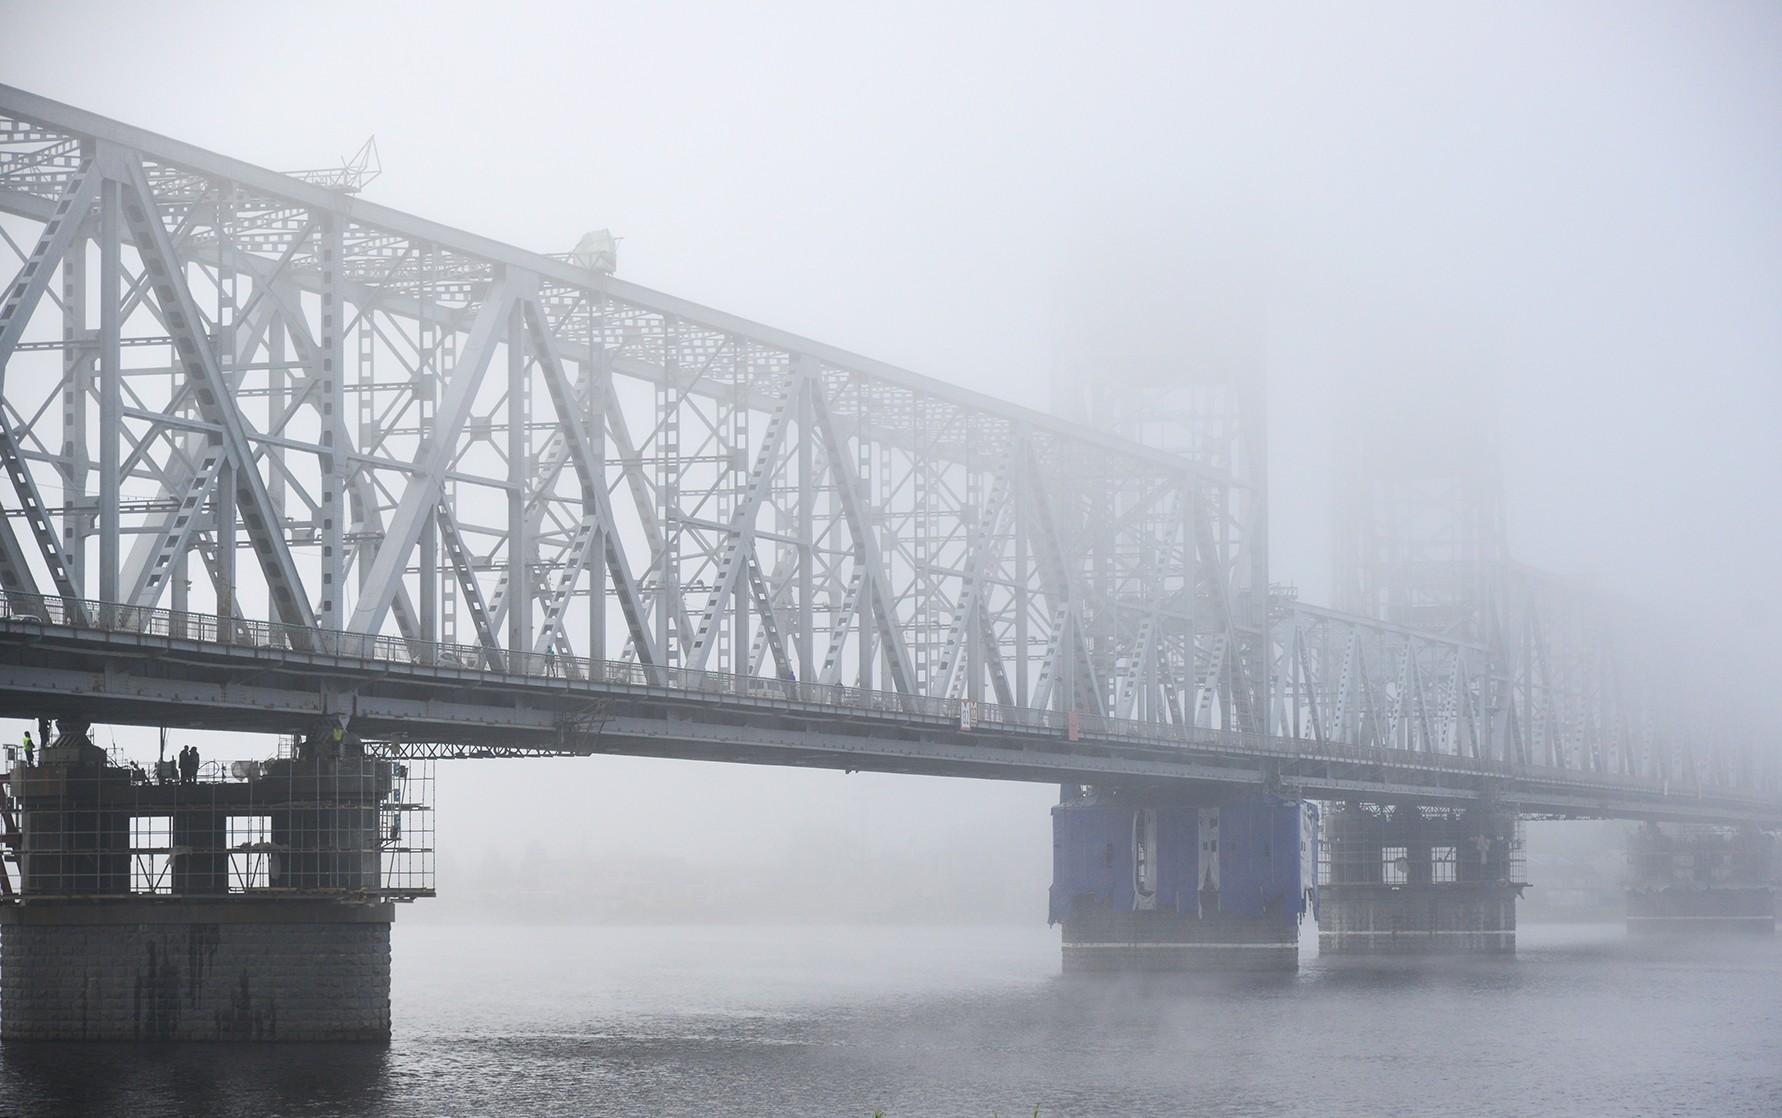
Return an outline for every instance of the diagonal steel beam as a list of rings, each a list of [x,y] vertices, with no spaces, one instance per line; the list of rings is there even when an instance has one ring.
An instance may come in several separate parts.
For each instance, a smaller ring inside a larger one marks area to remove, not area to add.
[[[803,373],[798,373],[771,415],[744,494],[732,518],[727,544],[711,594],[701,615],[687,661],[688,668],[702,671],[714,645],[720,619],[752,552],[756,518],[776,475],[780,449],[784,442],[791,408],[801,392]]]
[[[315,615],[254,458],[244,420],[232,400],[207,338],[198,333],[201,319],[139,159],[132,155],[116,160],[124,188],[120,198],[122,213],[132,232],[178,358],[194,388],[200,415],[220,429],[221,450],[234,465],[238,514],[259,561],[276,615],[287,624],[313,630]]]
[[[4,386],[5,371],[27,323],[48,286],[51,275],[77,236],[97,196],[101,176],[93,162],[89,161],[66,189],[48,218],[39,240],[0,301],[0,391]]]
[[[660,566],[662,552],[667,546],[663,525],[659,521],[648,483],[645,477],[641,457],[622,408],[614,392],[611,377],[601,372],[596,390],[603,392],[602,412],[605,417],[607,434],[612,443],[648,546],[649,554],[646,570],[654,571]],[[686,612],[684,596],[676,596],[674,607],[681,654],[690,650],[694,630],[690,617]]]
[[[1141,717],[1141,696],[1147,693],[1150,686],[1150,677],[1155,650],[1156,614],[1148,614],[1141,619],[1132,650],[1128,654],[1126,668],[1115,681],[1116,695],[1115,715],[1129,719]]]
[[[1090,713],[1105,714],[1105,702],[1087,642],[1077,582],[1057,529],[1051,498],[1029,437],[1019,436],[1020,454],[1027,467],[1022,492],[1027,501],[1039,546],[1041,583],[1054,610],[1054,628],[1048,648],[1048,661],[1060,657],[1069,660],[1076,693],[1065,696],[1072,709],[1085,693],[1090,699]],[[1051,665],[1042,669],[1043,678],[1055,681],[1063,673]]]
[[[39,589],[32,574],[24,551],[4,510],[0,508],[0,588],[7,596],[4,609],[7,614],[34,616],[49,621],[48,612],[39,598]]]
[[[824,685],[833,685],[839,681],[842,660],[851,623],[857,611],[861,590],[866,578],[864,564],[857,559],[844,587],[842,606],[833,620],[828,643],[817,682]]]
[[[152,609],[178,572],[180,557],[184,555],[197,529],[205,503],[210,499],[227,455],[220,440],[204,439],[199,443],[177,488],[170,491],[175,503],[158,529],[139,537],[138,542],[143,548],[142,558],[126,586],[124,604]]]
[[[761,567],[756,549],[751,547],[747,560],[747,575],[751,594],[759,623],[757,636],[762,652],[772,651],[778,678],[790,680],[794,677],[793,663],[782,636],[776,606],[780,594],[770,593],[766,577]],[[760,669],[760,659],[751,649],[750,662],[750,674],[757,674]],[[789,583],[781,586],[782,594]]]
[[[369,569],[348,628],[354,631],[374,633],[380,628],[401,583],[410,553],[414,550],[428,514],[442,502],[445,478],[477,393],[490,364],[515,296],[513,283],[504,275],[483,300],[437,411],[433,428],[418,452],[420,470],[411,477]]]
[[[976,672],[981,666],[975,663],[967,664],[968,625],[983,612],[984,581],[1000,545],[1000,533],[1008,508],[1010,459],[1006,456],[996,469],[993,481],[980,514],[967,573],[943,645],[938,685],[932,688],[936,693],[957,698],[965,680],[965,671]]]
[[[191,433],[176,445],[158,482],[157,500],[172,500],[175,506],[156,531],[136,535],[119,581],[126,589],[123,604],[153,606],[154,600],[142,600],[152,577],[171,569],[172,561],[183,551],[197,525],[193,513],[210,497],[221,462],[209,433]],[[245,373],[239,370],[250,359],[270,316],[260,309],[247,319],[237,336],[234,372],[227,385],[232,392],[239,387]],[[163,412],[171,417],[191,404],[193,385],[189,380],[178,388]],[[140,456],[146,458],[146,449],[154,436],[152,432],[142,440]],[[157,582],[150,598],[158,599],[162,586]]]
[[[597,514],[589,509],[578,523],[568,546],[561,557],[546,589],[542,619],[532,646],[532,652],[543,654],[558,644],[563,635],[563,622],[576,584],[586,569],[601,537],[608,534],[600,523]],[[605,593],[597,573],[591,593]],[[634,639],[641,635],[633,632]]]
[[[9,476],[21,503],[22,508],[59,595],[72,601],[70,608],[84,621],[84,611],[79,602],[81,594],[72,577],[72,563],[64,551],[49,519],[48,512],[10,426],[0,419],[0,464]]]
[[[812,379],[810,397],[814,424],[827,449],[845,520],[855,544],[856,560],[866,570],[866,588],[871,599],[873,619],[886,656],[896,690],[908,694],[915,693],[915,671],[897,619],[896,600],[891,593],[877,539],[868,522],[860,485],[852,461],[834,423],[821,379]]]
[[[500,644],[475,574],[473,555],[466,544],[449,501],[439,500],[435,510],[440,538],[464,596],[465,603],[488,665],[495,670],[502,669]]]
[[[982,630],[981,647],[997,703],[1006,706],[1016,705],[1016,698],[1003,661],[1000,642],[986,606],[978,610]]]
[[[582,419],[579,401],[567,376],[543,308],[534,297],[524,300],[525,316],[544,375],[546,386],[567,442],[568,452],[582,489],[586,518],[602,549],[624,616],[643,663],[654,664],[657,658],[644,623],[644,609],[617,531],[606,483],[604,459],[596,459],[589,436]],[[580,569],[566,570],[546,607],[547,619],[535,644],[548,644],[560,626],[567,600]],[[571,556],[578,564],[592,549],[584,545],[581,554]]]

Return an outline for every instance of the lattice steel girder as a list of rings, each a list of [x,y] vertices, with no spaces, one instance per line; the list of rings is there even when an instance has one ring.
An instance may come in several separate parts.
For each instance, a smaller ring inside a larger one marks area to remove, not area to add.
[[[466,329],[495,272],[523,271],[534,277],[544,314],[563,343],[563,359],[610,368],[625,376],[674,385],[678,394],[758,409],[772,379],[787,370],[795,353],[812,362],[824,384],[850,382],[850,392],[825,399],[840,438],[872,424],[871,442],[859,439],[861,460],[897,450],[943,459],[1008,444],[1015,420],[1033,427],[1059,469],[1070,471],[1072,487],[1113,486],[1101,503],[1131,503],[1122,520],[1145,514],[1141,503],[1116,495],[1130,480],[1154,493],[1186,474],[1216,485],[1219,478],[1169,457],[847,355],[839,351],[585,273],[553,261],[460,236],[332,194],[324,196],[287,181],[154,140],[152,176],[169,212],[180,214],[182,244],[192,259],[220,268],[227,264],[264,279],[274,274],[328,298],[443,327],[448,336]],[[847,610],[813,610],[812,596],[823,593],[842,568],[843,549],[834,524],[799,515],[813,533],[802,563],[814,569],[783,585],[795,590],[783,607],[804,657],[809,657],[813,623],[830,625],[829,645],[859,644],[865,658],[869,641],[842,633],[850,615],[869,621],[872,639],[894,658],[898,641],[881,641],[879,628],[927,645],[929,618],[950,616],[964,573],[977,565],[960,553],[937,566],[934,561],[952,548],[966,549],[966,533],[954,527],[939,534],[940,548],[915,567],[891,562],[882,579],[864,587],[868,599],[892,598],[894,614],[863,599]],[[855,510],[867,534],[902,523],[960,521],[965,491],[948,481],[912,507],[898,510],[893,470]],[[1029,613],[1006,602],[986,606],[983,659],[1000,691],[1007,690],[1006,665],[1012,661],[1017,679],[1028,676]],[[1076,675],[1092,681],[1119,659],[1117,623],[1109,621],[1096,639],[1100,651]],[[9,208],[26,213],[45,185],[41,177],[9,177],[0,157],[0,183],[25,188],[6,197]],[[361,609],[381,598],[386,570],[361,576]],[[824,493],[843,494],[842,484],[815,480],[817,506],[847,514]],[[620,446],[622,473],[637,499],[642,472]],[[551,538],[560,558],[574,557],[576,532]],[[230,201],[227,218],[207,201],[226,180]],[[315,229],[331,227],[338,249],[312,244]],[[357,485],[365,470],[353,469],[355,509],[373,508]],[[230,227],[213,229],[197,218],[214,208]],[[1084,598],[1083,609],[1112,609],[1119,601]],[[646,535],[658,536],[663,526],[647,516],[639,522]],[[690,552],[689,561],[714,563],[710,549]],[[615,431],[624,430],[623,409],[612,408]],[[681,582],[694,588],[700,576],[690,567]],[[302,439],[283,439],[279,448],[301,450]],[[774,636],[788,625],[763,624],[760,631]],[[1102,703],[1099,683],[1082,692]],[[505,601],[499,590],[494,601],[498,623]],[[387,215],[402,229],[374,225]],[[679,593],[670,599],[678,613],[686,600]],[[543,512],[555,498],[541,490]],[[692,627],[682,624],[676,630],[688,641]],[[326,505],[328,482],[317,489]],[[683,510],[677,523],[694,524]]]
[[[620,335],[628,323],[639,331],[632,357],[661,354],[663,316],[702,327],[712,338],[741,337],[767,349],[803,354],[833,368],[854,372],[901,393],[905,412],[913,400],[934,400],[971,415],[1022,422],[1037,431],[1053,433],[1119,461],[1174,477],[1187,469],[1216,482],[1221,472],[1187,465],[1177,457],[1022,407],[618,279],[590,273],[563,260],[536,254],[286,176],[11,87],[0,85],[0,114],[69,136],[102,138],[138,151],[169,169],[168,184],[189,205],[201,200],[204,181],[227,181],[265,201],[269,210],[292,209],[334,214],[360,228],[382,234],[379,240],[348,246],[349,298],[354,284],[387,279],[392,287],[379,296],[408,290],[402,271],[391,272],[390,257],[407,258],[406,250],[391,253],[388,242],[435,245],[454,254],[465,286],[489,281],[495,268],[517,269],[538,276],[541,291],[583,292],[611,302],[615,309],[609,334]],[[32,182],[12,181],[7,160],[0,156],[0,209],[36,216],[44,212],[41,203],[66,181],[66,174]],[[385,298],[389,308],[407,313],[400,300]],[[369,250],[363,260],[352,255],[355,247]],[[877,418],[891,431],[889,414]],[[698,336],[687,339],[693,347],[702,344]],[[6,152],[5,137],[0,135],[0,152]]]
[[[1489,646],[1395,624],[1296,603],[1274,626],[1277,696],[1274,732],[1294,738],[1462,756],[1485,757],[1484,734],[1477,721],[1488,697],[1481,690],[1491,673]]]
[[[918,696],[980,695],[987,676],[1000,702],[1182,722],[1432,754],[1703,782],[1743,769],[1643,703],[1656,690],[1609,652],[1602,628],[1566,594],[1502,591],[1480,622],[1489,654],[1365,626],[1313,641],[1309,621],[1269,643],[1264,478],[1250,469],[1265,432],[1245,431],[1248,448],[1182,458],[553,259],[510,247],[0,86],[0,216],[27,258],[0,305],[1,421],[16,439],[14,487],[35,539],[0,535],[0,580],[14,594],[51,584],[66,598],[151,603],[197,550],[213,576],[216,612],[246,623],[256,611],[314,626],[317,612],[361,633],[383,633],[388,613],[417,652],[429,636],[474,632],[486,664],[608,647],[604,603],[619,599],[626,658],[665,668],[677,659],[840,681],[843,661],[858,661],[861,680]],[[232,563],[238,536],[254,549],[263,586]],[[804,387],[778,427],[770,420],[796,370]],[[55,509],[28,495],[53,483],[65,496]],[[507,354],[506,377],[485,376],[499,352]],[[84,320],[96,292],[99,330]]]

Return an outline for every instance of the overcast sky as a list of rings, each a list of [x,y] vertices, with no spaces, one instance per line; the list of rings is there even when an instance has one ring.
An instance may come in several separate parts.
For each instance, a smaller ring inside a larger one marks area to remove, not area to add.
[[[1274,577],[1327,597],[1329,467],[1352,444],[1495,419],[1501,436],[1513,549],[1522,560],[1581,575],[1674,613],[1699,613],[1713,642],[1738,649],[1754,679],[1774,679],[1782,480],[1782,6],[1754,3],[1470,5],[772,5],[770,14],[738,5],[45,3],[0,1],[0,80],[276,169],[330,165],[376,132],[386,168],[369,198],[540,251],[566,251],[590,227],[622,234],[621,276],[992,393],[1039,402],[1061,351],[1106,336],[1145,359],[1190,363],[1238,343],[1260,348],[1270,383]],[[551,841],[685,853],[741,844],[769,859],[810,841],[919,866],[959,861],[1032,878],[1037,920],[1048,870],[1047,788],[601,759],[459,768],[443,775],[442,843]],[[1189,294],[1238,291],[1252,337],[1234,340]],[[533,794],[546,809],[490,825]]]

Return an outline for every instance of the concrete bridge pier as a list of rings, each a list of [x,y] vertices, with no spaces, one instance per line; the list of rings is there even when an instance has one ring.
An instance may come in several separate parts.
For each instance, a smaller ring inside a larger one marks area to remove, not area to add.
[[[1062,965],[1064,972],[1296,970],[1299,923],[1309,904],[1316,863],[1317,818],[1314,806],[1289,797],[1252,793],[1165,799],[1066,786],[1065,797],[1053,808],[1054,876],[1050,894],[1050,922],[1062,926]]]
[[[15,765],[8,775],[8,807],[17,809],[20,886],[0,898],[0,1040],[123,1040],[386,1041],[390,1035],[390,936],[395,907],[382,884],[380,816],[400,811],[397,766],[350,749],[307,746],[294,757],[250,765],[237,779],[153,784],[143,773],[113,764],[79,726],[65,731],[37,766]]]
[[[1776,926],[1775,899],[1778,866],[1776,837],[1751,827],[1735,828],[1700,825],[1660,825],[1649,822],[1641,825],[1628,839],[1629,883],[1626,895],[1628,932],[1635,934],[1773,934]]]
[[[1516,902],[1521,892],[1521,834],[1515,814],[1484,807],[1461,809],[1346,803],[1332,806],[1324,817],[1325,877],[1319,888],[1320,953],[1336,955],[1455,953],[1505,955],[1515,953]]]

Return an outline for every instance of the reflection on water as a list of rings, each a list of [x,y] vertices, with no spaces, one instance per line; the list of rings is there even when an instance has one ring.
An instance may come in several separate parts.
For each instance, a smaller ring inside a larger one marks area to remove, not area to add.
[[[1782,1114],[1782,941],[1628,941],[1618,927],[1524,927],[1517,960],[1446,963],[1308,959],[1299,974],[1122,979],[1058,977],[1056,933],[1041,929],[681,928],[665,929],[440,927],[398,923],[395,949],[397,1038],[388,1048],[25,1044],[0,1048],[0,1113],[340,1115],[536,1114],[887,1115],[1070,1115],[1409,1115]]]

